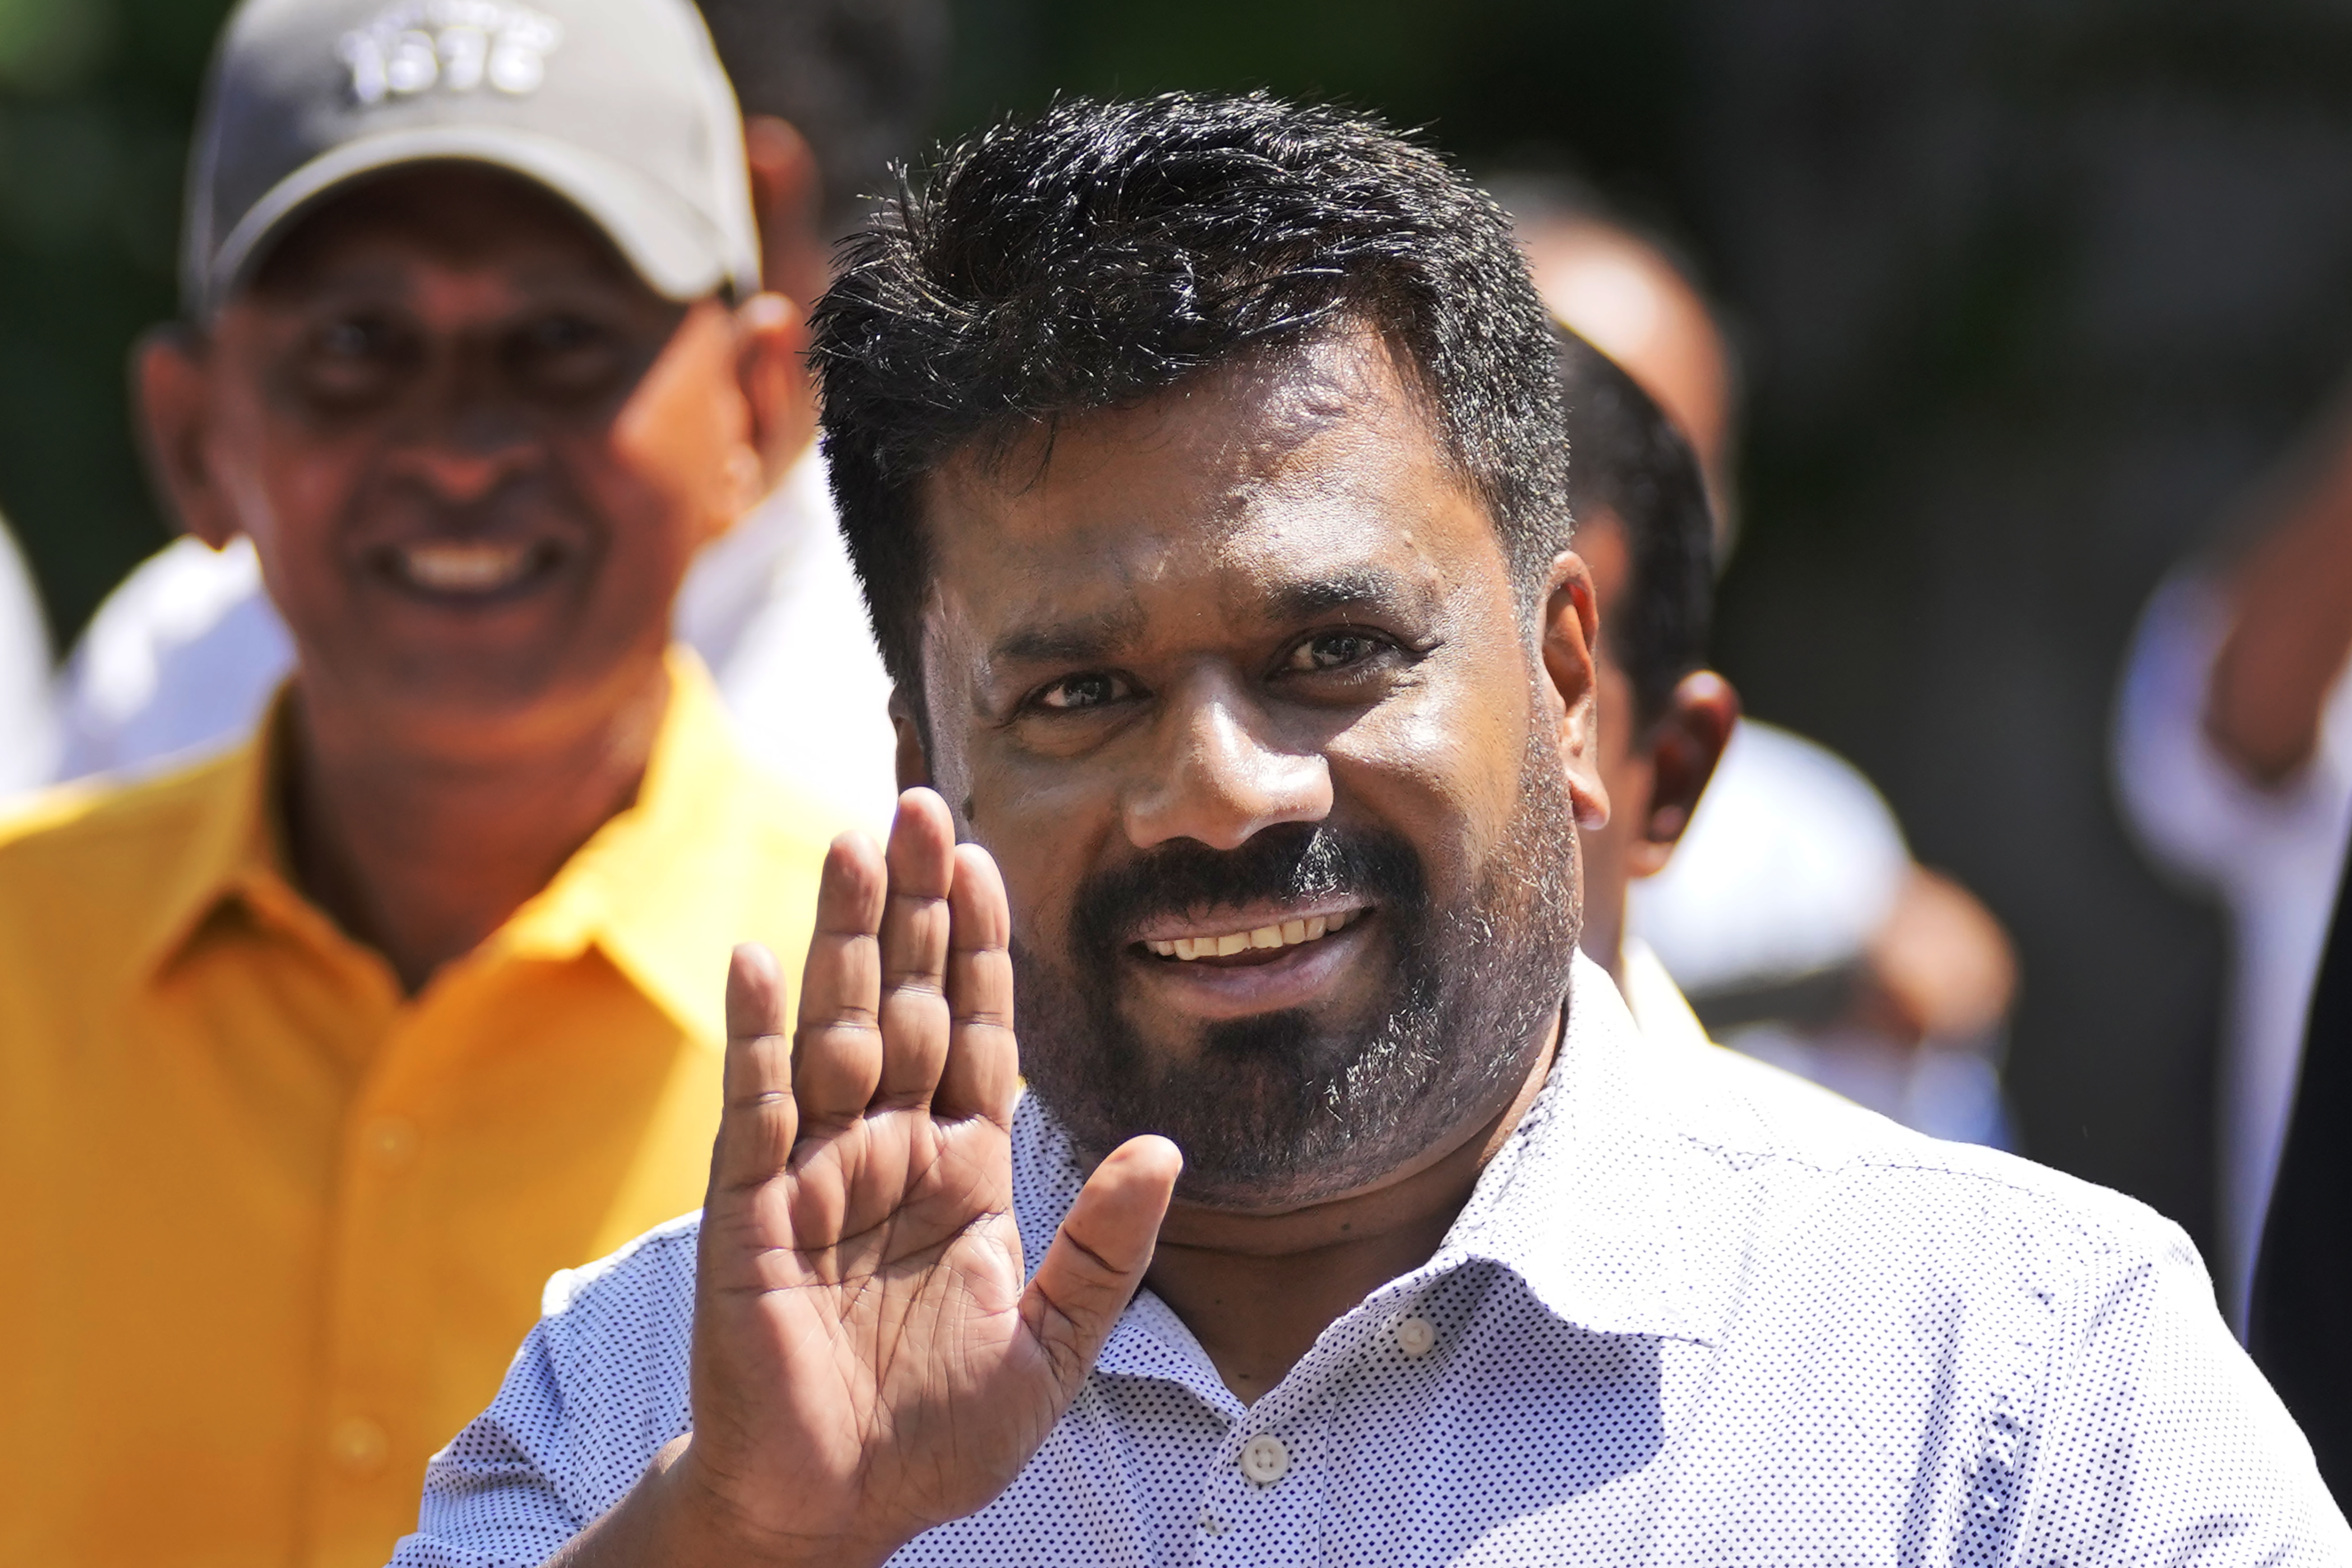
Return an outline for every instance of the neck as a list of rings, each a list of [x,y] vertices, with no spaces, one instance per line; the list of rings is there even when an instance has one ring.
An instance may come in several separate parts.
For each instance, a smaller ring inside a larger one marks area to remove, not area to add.
[[[1178,1202],[1164,1223],[1147,1281],[1194,1333],[1232,1393],[1248,1404],[1278,1384],[1327,1327],[1383,1285],[1430,1260],[1490,1164],[1538,1092],[1557,1054],[1560,1017],[1556,1012],[1506,1104],[1460,1126],[1454,1135],[1375,1187],[1276,1214],[1239,1214]]]
[[[383,953],[411,996],[445,965],[475,948],[541,889],[605,821],[633,802],[642,780],[670,690],[667,672],[657,664],[614,701],[573,723],[518,723],[502,731],[501,745],[453,754],[404,742],[396,729],[306,698],[298,679],[280,803],[295,878],[305,893],[352,936]]]
[[[1612,908],[1603,904],[1601,911],[1588,915],[1588,922],[1580,939],[1580,946],[1584,955],[1603,968],[1622,990],[1623,986],[1623,927],[1622,899]]]

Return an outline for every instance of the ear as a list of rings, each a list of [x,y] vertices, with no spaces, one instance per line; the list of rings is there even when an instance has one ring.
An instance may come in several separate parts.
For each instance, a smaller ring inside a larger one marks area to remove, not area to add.
[[[1557,708],[1551,708],[1558,728],[1557,747],[1580,827],[1594,831],[1607,825],[1610,803],[1600,776],[1594,651],[1599,634],[1599,618],[1591,577],[1581,558],[1570,550],[1556,557],[1549,571],[1538,629],[1544,672]]]
[[[932,771],[921,732],[901,688],[894,686],[888,707],[897,737],[896,766],[898,787],[902,792],[910,788],[935,788]]]
[[[758,484],[755,492],[742,498],[741,510],[747,510],[775,485],[806,448],[814,433],[814,411],[802,359],[810,340],[804,313],[792,300],[772,292],[761,292],[736,309],[739,386],[751,416],[751,439],[758,458]]]
[[[183,530],[217,549],[226,548],[242,530],[233,507],[210,470],[207,450],[213,405],[206,362],[210,343],[197,329],[176,323],[151,329],[134,344],[130,370],[142,455],[157,496]]]
[[[829,250],[821,223],[824,193],[820,168],[806,140],[789,121],[772,115],[756,114],[744,117],[744,135],[752,203],[761,246],[763,287],[808,305],[823,291],[829,263]]]
[[[1664,868],[1687,825],[1740,716],[1741,706],[1737,692],[1721,674],[1705,669],[1686,675],[1675,689],[1666,708],[1644,738],[1654,774],[1650,811],[1627,852],[1627,869],[1632,877],[1648,876]]]

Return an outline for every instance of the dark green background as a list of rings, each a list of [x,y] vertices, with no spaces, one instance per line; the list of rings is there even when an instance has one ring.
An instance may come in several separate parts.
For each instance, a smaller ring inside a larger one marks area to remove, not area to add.
[[[1896,801],[1923,859],[1955,869],[2017,933],[2027,966],[2011,1074],[2032,1154],[2147,1197],[2202,1234],[2210,1224],[2212,1040],[2221,956],[2215,920],[2144,871],[2112,814],[2104,756],[2116,662],[2139,601],[2333,387],[2352,338],[2352,11],[2316,0],[2107,4],[2074,0],[1224,0],[1153,5],[962,0],[949,131],[1053,92],[1266,86],[1377,107],[1483,168],[1569,158],[1685,240],[1736,324],[1748,392],[1744,541],[1726,584],[1717,656],[1759,713],[1812,732],[1856,758]],[[200,62],[223,7],[210,0],[0,0],[0,499],[32,552],[58,632],[69,636],[120,573],[163,538],[125,433],[121,363],[136,331],[171,310],[177,174]]]

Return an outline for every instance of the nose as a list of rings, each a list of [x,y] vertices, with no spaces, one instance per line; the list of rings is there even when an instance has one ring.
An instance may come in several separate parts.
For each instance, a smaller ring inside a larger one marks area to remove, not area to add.
[[[1328,761],[1318,752],[1286,751],[1272,742],[1265,713],[1229,677],[1203,676],[1169,696],[1157,729],[1162,741],[1150,773],[1128,790],[1122,808],[1130,841],[1140,850],[1185,837],[1219,850],[1234,850],[1267,827],[1285,822],[1322,821],[1332,810],[1332,789]]]
[[[493,368],[474,361],[478,356],[459,353],[421,386],[407,438],[399,444],[394,461],[399,470],[422,484],[436,499],[452,506],[467,506],[486,499],[504,482],[530,465],[536,448],[530,422],[501,392]]]

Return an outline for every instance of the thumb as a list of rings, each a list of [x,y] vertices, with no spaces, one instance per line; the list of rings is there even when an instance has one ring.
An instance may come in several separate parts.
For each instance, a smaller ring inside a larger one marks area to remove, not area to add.
[[[1073,1397],[1151,1263],[1158,1234],[1183,1163],[1176,1145],[1162,1136],[1146,1135],[1131,1139],[1111,1154],[1087,1181],[1023,1298],[1022,1317],[1057,1372],[1065,1399]]]

